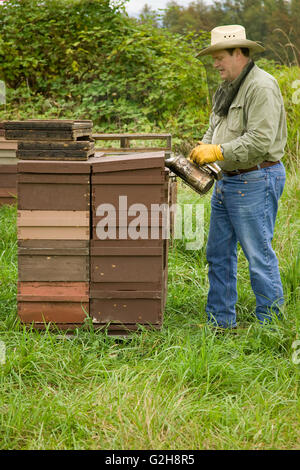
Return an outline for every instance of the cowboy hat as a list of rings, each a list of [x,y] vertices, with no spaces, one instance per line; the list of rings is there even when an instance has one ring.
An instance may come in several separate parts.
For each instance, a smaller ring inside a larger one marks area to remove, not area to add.
[[[210,54],[216,51],[231,48],[249,48],[253,52],[262,52],[266,49],[256,42],[247,39],[245,29],[242,25],[227,25],[225,26],[221,26],[214,28],[211,32],[211,46],[206,48],[201,51],[195,56],[202,56]]]

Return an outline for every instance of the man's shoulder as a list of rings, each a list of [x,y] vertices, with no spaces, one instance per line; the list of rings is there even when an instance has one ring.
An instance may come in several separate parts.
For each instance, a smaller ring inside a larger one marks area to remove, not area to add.
[[[276,79],[270,74],[256,65],[255,65],[251,71],[250,72],[248,76],[249,79],[248,82],[249,87],[258,90],[262,88],[267,88],[278,91],[279,89],[278,83]]]

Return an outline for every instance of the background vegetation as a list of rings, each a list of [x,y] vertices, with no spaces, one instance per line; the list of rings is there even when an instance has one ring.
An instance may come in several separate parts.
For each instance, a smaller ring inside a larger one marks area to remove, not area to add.
[[[169,293],[163,329],[158,332],[142,331],[120,341],[89,329],[89,324],[77,331],[72,339],[61,333],[27,331],[18,323],[16,308],[17,274],[16,207],[1,207],[0,214],[0,338],[6,345],[6,362],[0,366],[0,449],[292,449],[299,448],[299,366],[292,359],[300,329],[299,302],[299,219],[298,168],[300,109],[298,86],[299,68],[260,57],[258,63],[277,78],[282,90],[288,117],[289,139],[284,160],[289,178],[280,204],[273,246],[278,254],[286,301],[285,319],[272,327],[260,328],[254,317],[255,300],[251,290],[246,259],[239,249],[237,320],[244,325],[236,335],[217,336],[205,326],[205,307],[208,285],[205,249],[210,209],[210,194],[200,200],[196,193],[179,184],[179,202],[203,202],[205,210],[204,247],[197,251],[185,251],[185,240],[174,242],[169,255]],[[209,66],[195,59],[196,52],[208,41],[206,32],[174,32],[155,24],[153,19],[130,20],[122,9],[123,1],[110,8],[108,0],[7,0],[0,8],[0,77],[7,84],[7,105],[0,107],[0,119],[38,118],[72,118],[93,119],[96,131],[141,131],[169,130],[174,136],[174,143],[201,137],[206,128],[210,107],[209,92],[217,85],[213,76],[205,77]]]
[[[219,25],[234,24],[241,24],[246,28],[247,38],[261,42],[266,46],[266,51],[263,56],[287,65],[299,65],[300,57],[300,40],[299,36],[300,24],[300,5],[299,0],[227,0],[221,1],[217,0],[207,3],[202,0],[194,0],[186,7],[180,5],[174,0],[168,2],[166,10],[159,14],[153,10],[146,4],[140,16],[141,21],[149,19],[157,26],[162,25],[170,30],[178,33],[208,31]]]

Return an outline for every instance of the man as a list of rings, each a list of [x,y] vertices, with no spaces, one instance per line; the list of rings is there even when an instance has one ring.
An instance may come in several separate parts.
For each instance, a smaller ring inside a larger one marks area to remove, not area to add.
[[[223,177],[215,186],[211,203],[211,217],[207,248],[207,258],[209,266],[209,280],[210,284],[206,310],[210,324],[223,328],[236,328],[235,306],[237,299],[237,242],[239,242],[249,263],[251,285],[256,298],[256,316],[261,323],[270,322],[274,316],[280,317],[280,307],[283,303],[283,292],[276,255],[271,245],[279,200],[285,184],[285,169],[280,160],[283,155],[287,137],[286,120],[283,99],[277,82],[272,76],[256,66],[250,57],[252,52],[259,52],[265,49],[255,42],[246,39],[245,29],[238,25],[217,27],[211,31],[211,46],[201,51],[200,56],[211,54],[214,60],[214,67],[218,70],[223,81],[215,94],[209,127],[200,144],[191,151],[189,159],[200,165],[216,161],[222,169]]]

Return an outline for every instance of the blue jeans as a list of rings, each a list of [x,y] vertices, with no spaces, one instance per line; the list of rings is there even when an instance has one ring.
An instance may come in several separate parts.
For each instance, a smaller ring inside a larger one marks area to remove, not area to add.
[[[207,248],[207,259],[209,266],[208,276],[210,285],[207,302],[206,310],[208,317],[208,322],[223,328],[231,328],[236,326],[236,316],[235,305],[237,301],[237,241],[240,244],[249,264],[250,280],[256,299],[256,315],[260,322],[271,321],[274,315],[280,316],[280,307],[283,303],[283,292],[277,258],[271,244],[278,207],[278,201],[283,191],[285,180],[285,168],[281,162],[275,165],[255,171],[233,176],[224,176],[215,186],[211,203],[211,217]]]

